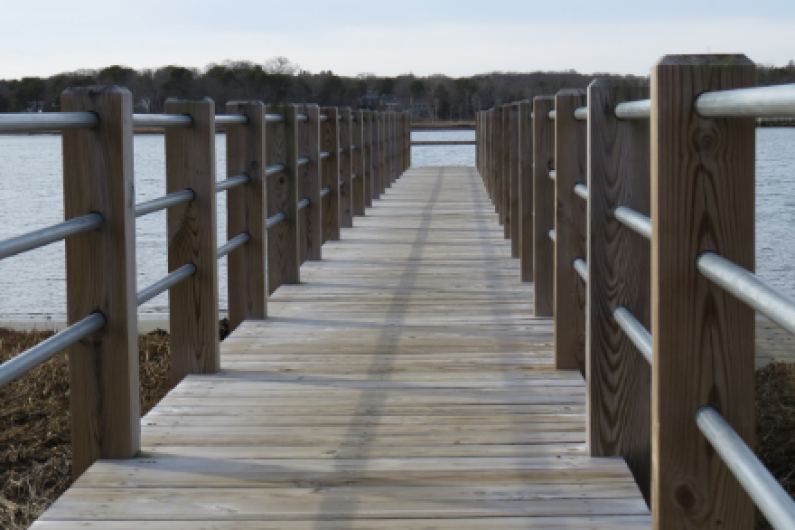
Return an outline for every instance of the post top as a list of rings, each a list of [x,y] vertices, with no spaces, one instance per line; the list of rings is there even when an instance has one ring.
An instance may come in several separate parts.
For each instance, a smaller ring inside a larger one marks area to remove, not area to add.
[[[657,66],[752,66],[756,64],[743,54],[698,54],[694,55],[668,55],[664,56],[657,62]]]

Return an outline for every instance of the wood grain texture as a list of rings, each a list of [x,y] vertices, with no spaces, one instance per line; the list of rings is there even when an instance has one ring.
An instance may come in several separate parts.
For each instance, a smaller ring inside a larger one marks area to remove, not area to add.
[[[361,111],[363,117],[362,128],[364,151],[364,167],[365,197],[365,208],[372,207],[375,196],[375,187],[374,180],[375,178],[373,136],[373,112],[368,110]]]
[[[106,316],[106,323],[103,328],[69,348],[70,404],[73,464],[73,475],[76,479],[96,460],[102,458],[129,458],[138,451],[140,443],[136,284],[132,109],[132,95],[127,89],[119,87],[68,88],[61,96],[63,112],[94,112],[101,120],[95,129],[63,131],[63,180],[65,221],[97,211],[104,217],[104,225],[96,230],[66,239],[66,271],[67,317],[70,325],[99,310]]]
[[[340,222],[342,227],[353,227],[353,183],[351,178],[353,170],[352,167],[352,159],[355,153],[351,149],[351,145],[354,143],[352,133],[351,110],[348,108],[338,110],[343,119],[340,122],[340,141],[339,143],[343,150],[340,154],[340,165],[339,169],[338,180],[343,181],[340,191],[339,199],[340,205]]]
[[[366,195],[367,191],[366,186],[367,173],[365,169],[366,150],[365,139],[364,112],[360,110],[352,111],[351,134],[351,143],[356,146],[351,153],[351,172],[357,176],[351,183],[352,191],[352,214],[356,216],[361,216],[365,215],[366,209]]]
[[[286,169],[267,178],[266,185],[267,217],[269,218],[281,212],[285,213],[286,219],[268,230],[267,247],[268,294],[273,294],[282,284],[300,284],[300,262],[298,249],[297,198],[297,151],[296,108],[292,105],[268,105],[266,109],[268,114],[277,114],[283,116],[283,122],[266,123],[266,167],[283,164]]]
[[[504,202],[504,189],[505,184],[504,171],[505,157],[503,153],[505,148],[503,124],[503,111],[502,107],[497,107],[493,109],[493,124],[494,130],[492,144],[494,149],[493,166],[494,191],[493,196],[496,211],[505,235],[506,213]]]
[[[518,236],[519,244],[520,276],[521,282],[533,282],[533,276],[533,153],[532,122],[531,116],[532,112],[532,102],[524,101],[519,104],[517,120],[518,128],[518,181],[519,211],[518,220],[519,232]]]
[[[505,239],[511,239],[512,233],[512,216],[511,203],[512,199],[511,164],[511,149],[512,145],[511,136],[511,111],[512,105],[507,104],[502,106],[501,121],[501,134],[500,139],[501,161],[502,197],[501,202],[503,222],[504,234]]]
[[[372,191],[372,199],[375,200],[381,198],[383,187],[382,182],[384,170],[383,159],[383,134],[382,113],[377,111],[372,111],[372,117],[371,125],[372,133],[372,142],[371,146],[373,173],[373,177],[372,182],[373,186]]]
[[[626,206],[650,217],[650,123],[646,120],[618,120],[613,110],[621,102],[649,99],[649,87],[632,86],[606,79],[597,79],[588,88],[589,110],[588,123],[588,272],[588,307],[586,327],[586,379],[588,387],[588,445],[591,456],[621,456],[625,458],[646,500],[650,501],[651,457],[651,367],[611,316],[616,308],[624,306],[649,330],[651,329],[650,263],[651,255],[650,242],[616,220],[613,213],[618,206]]]
[[[196,194],[192,202],[169,208],[167,212],[168,258],[169,273],[191,262],[197,269],[196,274],[172,287],[169,292],[169,313],[171,340],[171,372],[173,382],[178,382],[189,374],[210,374],[219,370],[218,301],[216,184],[215,105],[210,98],[198,100],[167,100],[164,106],[165,114],[191,115],[193,126],[186,128],[167,128],[165,132],[166,164],[166,192],[170,193],[190,189]]]
[[[322,220],[323,231],[322,242],[339,239],[342,211],[342,205],[340,180],[341,170],[343,163],[342,158],[349,155],[339,152],[339,147],[345,144],[341,140],[343,126],[338,118],[338,109],[334,107],[325,107],[320,109],[320,113],[328,116],[328,120],[320,122],[320,152],[328,152],[330,156],[319,161],[321,168],[321,190],[327,187],[331,190],[326,196],[321,198]]]
[[[554,266],[555,246],[547,234],[554,228],[555,192],[554,183],[549,177],[549,171],[554,168],[554,154],[555,144],[554,133],[555,123],[548,118],[549,111],[554,109],[554,96],[540,96],[533,99],[533,213],[533,231],[534,312],[535,316],[552,316],[554,309]]]
[[[384,112],[378,112],[378,141],[379,147],[378,151],[379,161],[379,197],[385,193],[387,189],[391,184],[391,177],[389,161],[388,142],[388,113]]]
[[[555,150],[554,154],[556,178],[553,182],[555,187],[555,228],[556,238],[554,268],[554,302],[556,367],[560,369],[574,369],[585,370],[585,319],[587,286],[573,267],[574,260],[582,258],[587,260],[586,246],[587,234],[587,203],[574,192],[574,186],[579,183],[587,184],[587,122],[574,119],[575,108],[587,106],[587,92],[582,89],[563,89],[555,97]]]
[[[509,108],[509,162],[510,182],[509,205],[511,252],[512,258],[520,258],[520,227],[521,223],[520,208],[520,200],[519,183],[520,179],[519,126],[519,104],[512,104]]]
[[[76,523],[95,528],[263,528],[389,528],[396,529],[511,528],[650,528],[650,515],[623,460],[614,458],[591,458],[585,455],[584,381],[578,372],[552,369],[551,320],[529,316],[532,284],[516,282],[518,267],[474,167],[413,168],[398,180],[355,229],[344,228],[341,240],[326,243],[324,260],[304,264],[302,285],[284,286],[268,301],[272,319],[245,323],[223,342],[223,373],[188,377],[143,419],[142,455],[131,461],[105,461],[95,464],[43,517],[38,528],[63,527]]]
[[[756,86],[754,64],[743,56],[717,56],[666,56],[652,69],[651,84],[652,107],[651,124],[652,296],[653,375],[652,414],[653,437],[652,500],[655,528],[744,529],[753,527],[754,505],[697,428],[693,417],[700,406],[714,406],[748,445],[754,444],[754,311],[698,274],[694,264],[701,251],[712,250],[749,271],[754,271],[755,119],[706,119],[698,116],[692,103],[701,92]]]
[[[310,202],[307,207],[297,212],[298,222],[299,248],[300,263],[310,260],[322,260],[322,203],[320,195],[321,185],[321,162],[319,158],[320,137],[319,107],[314,104],[298,105],[299,113],[307,115],[308,121],[297,123],[297,157],[308,157],[309,163],[297,167],[298,201],[308,198]]]
[[[251,236],[247,243],[227,255],[228,314],[230,329],[234,329],[247,319],[264,319],[267,315],[266,273],[265,184],[265,105],[258,101],[233,101],[226,104],[226,114],[241,114],[247,116],[248,124],[226,128],[226,140],[227,178],[246,173],[250,179],[246,184],[226,191],[227,197],[227,238],[231,239],[244,232]]]

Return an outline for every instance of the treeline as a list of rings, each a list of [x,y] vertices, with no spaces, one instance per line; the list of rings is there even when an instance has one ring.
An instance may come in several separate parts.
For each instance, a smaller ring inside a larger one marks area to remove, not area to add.
[[[421,78],[410,74],[393,77],[380,77],[370,74],[361,74],[356,77],[341,77],[330,71],[311,73],[303,70],[282,56],[260,64],[243,61],[212,64],[202,70],[177,66],[138,70],[118,65],[96,70],[83,70],[55,75],[48,78],[30,77],[12,80],[0,80],[0,112],[60,111],[60,94],[68,87],[92,85],[125,85],[133,94],[136,113],[161,113],[164,101],[170,97],[187,98],[212,97],[221,113],[227,101],[253,99],[271,103],[288,102],[379,109],[389,106],[404,111],[413,103],[430,118],[470,120],[475,112],[512,101],[532,98],[537,95],[552,94],[564,88],[585,88],[595,77],[611,77],[630,84],[644,84],[647,78],[603,73],[582,74],[572,70],[557,72],[505,73],[497,72],[469,77],[453,78],[439,74]],[[791,61],[786,67],[760,66],[758,72],[759,85],[795,83],[795,64]]]

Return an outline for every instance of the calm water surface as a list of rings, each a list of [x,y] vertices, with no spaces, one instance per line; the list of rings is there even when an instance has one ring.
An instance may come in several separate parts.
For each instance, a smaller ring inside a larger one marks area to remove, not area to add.
[[[795,221],[795,129],[758,129],[757,156],[757,269],[760,275],[778,288],[795,296],[795,239],[790,234]],[[63,219],[61,143],[59,136],[0,136],[0,240],[59,222]],[[60,243],[0,261],[0,320],[62,319],[65,312],[64,244]],[[160,212],[137,219],[137,281],[139,291],[167,274],[165,212]],[[162,135],[140,135],[135,137],[136,203],[162,196],[165,192],[165,170],[164,139]],[[440,146],[436,147],[413,147],[413,166],[475,165],[475,146]],[[474,131],[416,132],[411,135],[416,140],[474,140]],[[141,315],[163,313],[167,308],[167,294],[163,294],[141,307]],[[226,213],[225,194],[218,194],[219,245],[226,241]],[[219,180],[225,178],[225,136],[217,135],[217,172]],[[219,261],[220,303],[223,310],[226,306],[226,258]]]

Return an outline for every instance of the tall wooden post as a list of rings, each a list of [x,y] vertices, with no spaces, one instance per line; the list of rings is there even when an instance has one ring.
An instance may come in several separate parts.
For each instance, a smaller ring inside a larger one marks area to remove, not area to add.
[[[554,227],[554,210],[555,192],[554,183],[549,176],[549,171],[554,169],[554,150],[555,146],[554,135],[555,122],[549,119],[548,114],[554,107],[554,96],[538,96],[533,101],[533,188],[534,236],[533,240],[534,306],[534,316],[552,316],[554,309],[554,243],[550,238],[549,233]]]
[[[384,111],[378,114],[379,119],[378,126],[378,136],[379,144],[378,148],[379,162],[379,197],[385,193],[390,184],[390,170],[388,158],[388,144],[387,139],[388,125],[388,115]]]
[[[341,159],[343,155],[339,149],[342,143],[340,139],[341,125],[338,117],[339,109],[332,107],[325,107],[320,109],[321,114],[327,116],[325,120],[320,122],[320,153],[327,152],[328,156],[320,160],[321,180],[321,190],[327,188],[331,191],[321,198],[322,228],[322,243],[331,240],[339,240],[342,212],[340,178]]]
[[[520,216],[520,200],[519,191],[520,169],[519,165],[520,161],[519,146],[519,105],[517,103],[509,106],[508,120],[509,152],[509,179],[510,183],[509,204],[510,231],[511,247],[511,256],[514,258],[520,258],[520,241],[519,237],[521,221]]]
[[[341,226],[346,227],[353,227],[353,200],[352,161],[353,153],[351,149],[352,143],[352,133],[351,110],[347,108],[339,110],[340,119],[340,139],[339,144],[342,149],[340,153],[340,163],[337,178],[340,183],[340,218]]]
[[[555,364],[558,369],[577,369],[585,371],[585,333],[586,285],[573,266],[574,260],[586,259],[587,219],[587,202],[574,192],[576,184],[586,184],[587,174],[587,122],[574,119],[574,112],[577,108],[587,106],[587,91],[580,89],[563,89],[555,97],[555,108],[556,112],[554,157],[556,173],[555,185],[555,232],[556,236],[554,269],[554,340]]]
[[[754,311],[699,274],[694,263],[703,251],[712,251],[753,272],[755,260],[755,122],[754,118],[710,119],[698,116],[693,103],[702,92],[755,86],[755,69],[752,62],[742,55],[664,56],[651,71],[651,145],[652,281],[653,390],[652,399],[652,505],[654,528],[752,529],[754,517],[754,504],[695,425],[695,413],[702,405],[715,407],[748,445],[754,445]]]
[[[364,129],[364,112],[360,110],[352,111],[351,132],[351,141],[353,145],[351,155],[351,173],[357,177],[351,182],[352,192],[353,215],[360,216],[365,215],[366,203],[365,197],[366,189],[365,153],[366,151]]]
[[[268,278],[268,293],[272,294],[280,285],[300,283],[300,265],[297,208],[298,197],[297,164],[297,125],[296,120],[297,110],[294,105],[270,105],[266,107],[267,114],[282,115],[282,121],[266,123],[266,143],[265,147],[266,167],[273,167],[280,164],[286,166],[282,172],[266,177],[267,218],[281,213],[285,213],[285,220],[268,229],[267,244]]]
[[[588,87],[588,230],[587,243],[588,271],[586,327],[586,361],[588,446],[591,456],[621,456],[625,458],[644,496],[649,500],[651,465],[651,367],[615,322],[613,312],[619,307],[626,307],[646,328],[650,330],[650,242],[616,220],[613,213],[618,206],[626,206],[645,215],[650,216],[650,144],[648,120],[618,120],[613,110],[620,102],[649,99],[649,87],[626,86],[608,79],[597,79]]]
[[[244,173],[250,178],[246,184],[227,191],[227,238],[231,239],[244,232],[249,234],[251,240],[227,256],[228,278],[228,301],[230,329],[234,330],[246,319],[266,319],[267,309],[265,251],[266,241],[265,218],[265,105],[259,101],[227,103],[226,110],[228,114],[242,114],[248,118],[247,124],[228,127],[226,132],[227,150],[227,177],[233,177]]]
[[[522,282],[533,282],[533,277],[533,154],[532,121],[531,117],[532,111],[532,102],[524,101],[519,104],[518,113],[518,139],[519,221],[520,278]]]
[[[302,158],[309,158],[308,163],[298,166],[298,202],[306,198],[310,201],[307,207],[298,212],[298,224],[300,263],[310,260],[322,260],[322,205],[320,193],[321,189],[321,169],[319,156],[320,148],[319,133],[320,129],[319,116],[319,106],[312,104],[298,106],[299,112],[307,116],[307,120],[298,124],[297,131],[297,157]]]
[[[380,112],[376,111],[372,111],[372,120],[371,122],[372,136],[371,150],[372,156],[373,180],[372,197],[373,200],[380,198],[382,189],[383,167],[381,160],[382,154],[382,149],[381,140],[382,136],[381,126],[382,116]]]
[[[504,183],[503,172],[503,165],[504,161],[503,150],[504,146],[503,139],[503,133],[502,118],[503,112],[502,107],[497,107],[493,109],[493,136],[492,143],[494,150],[492,176],[494,180],[494,194],[493,198],[495,205],[495,209],[499,216],[499,223],[505,228],[506,219],[503,204],[503,187]]]
[[[164,107],[165,113],[191,116],[194,125],[187,128],[167,128],[165,134],[166,162],[166,192],[170,193],[190,189],[196,194],[192,202],[169,208],[167,213],[168,255],[169,273],[191,262],[198,268],[196,274],[172,287],[169,294],[171,346],[171,372],[173,382],[179,382],[185,375],[216,373],[219,369],[217,241],[215,131],[215,104],[210,98],[198,100],[167,100]]]
[[[100,124],[95,129],[63,131],[64,216],[67,220],[96,212],[103,216],[105,222],[99,229],[68,238],[66,242],[67,316],[70,326],[99,310],[107,318],[104,327],[69,348],[70,406],[73,453],[73,477],[77,478],[97,459],[124,459],[132,457],[140,449],[140,413],[138,367],[134,192],[133,163],[132,96],[127,89],[118,87],[69,88],[60,96],[64,112],[94,112],[100,117]]]
[[[507,104],[502,106],[500,129],[501,157],[500,166],[502,183],[501,216],[503,220],[504,236],[505,239],[510,239],[512,231],[511,202],[511,149],[510,127],[511,105]]]
[[[373,127],[373,114],[371,110],[361,110],[362,118],[363,165],[364,163],[363,171],[365,208],[372,207],[372,203],[374,196],[374,191],[375,187],[374,183],[375,173],[374,166]]]

